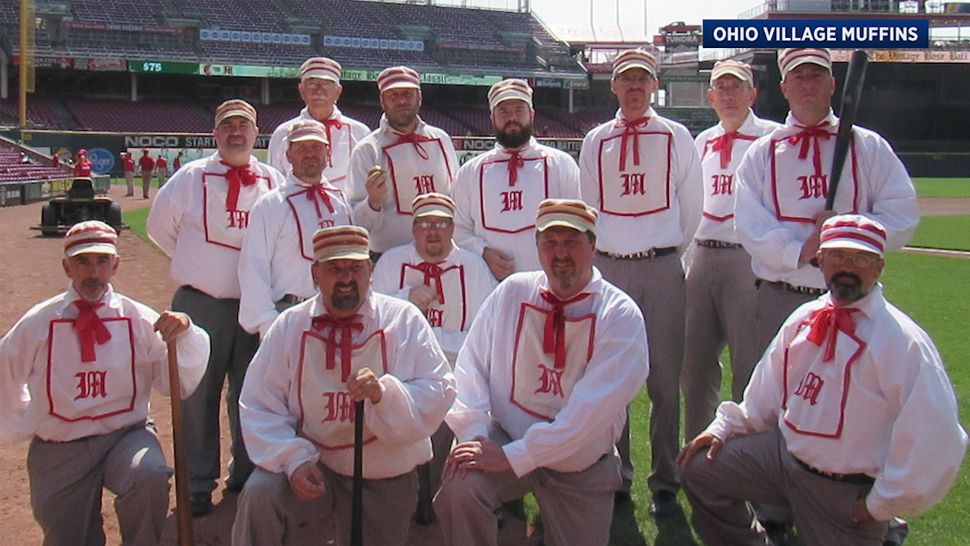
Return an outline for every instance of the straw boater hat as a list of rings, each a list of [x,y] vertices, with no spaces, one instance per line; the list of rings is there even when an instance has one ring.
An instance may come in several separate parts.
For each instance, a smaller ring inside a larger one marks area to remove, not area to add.
[[[780,50],[778,54],[778,64],[782,81],[786,78],[787,74],[799,66],[809,63],[817,65],[827,69],[830,74],[832,73],[831,53],[829,49],[823,48],[788,48]]]
[[[530,109],[533,107],[533,90],[525,80],[517,79],[506,79],[493,85],[488,92],[488,98],[490,110],[493,110],[501,103],[508,100],[520,100],[526,103]]]
[[[405,66],[396,66],[387,68],[380,72],[377,78],[377,85],[380,93],[393,89],[416,89],[420,90],[420,75],[414,70]]]
[[[324,144],[329,144],[325,126],[321,123],[315,120],[300,120],[295,123],[289,128],[287,140],[288,144],[305,141],[318,141]]]
[[[820,233],[820,249],[840,248],[866,251],[882,257],[885,252],[887,237],[885,228],[878,222],[862,215],[846,214],[831,217],[823,223]]]
[[[590,207],[584,201],[573,199],[546,199],[539,204],[536,221],[536,231],[541,232],[552,227],[559,226],[571,228],[581,232],[589,232],[595,235],[595,226],[598,214],[596,210]]]
[[[456,206],[454,202],[449,196],[439,193],[432,192],[417,196],[412,202],[411,210],[414,218],[429,216],[436,216],[446,218],[454,218]]]
[[[723,60],[715,63],[711,73],[710,82],[712,86],[715,81],[723,76],[729,75],[749,84],[753,84],[754,80],[753,75],[753,70],[749,64],[733,60]]]
[[[301,66],[300,71],[301,81],[313,78],[328,80],[339,84],[342,73],[342,66],[335,60],[325,57],[314,57],[306,60]]]
[[[643,49],[631,49],[620,52],[614,59],[612,77],[615,78],[620,74],[630,69],[637,68],[643,69],[656,78],[657,72],[657,61],[653,54]]]
[[[218,125],[227,118],[237,116],[247,119],[255,125],[257,121],[257,114],[255,109],[252,105],[245,101],[240,99],[232,99],[224,102],[217,107],[215,114],[215,124]]]
[[[317,230],[313,236],[314,258],[315,264],[337,259],[366,260],[370,259],[369,250],[369,236],[367,230],[358,226],[345,225],[324,228]]]
[[[70,257],[84,253],[93,253],[117,255],[117,232],[109,225],[100,221],[86,221],[73,225],[64,238],[64,251],[66,256]]]

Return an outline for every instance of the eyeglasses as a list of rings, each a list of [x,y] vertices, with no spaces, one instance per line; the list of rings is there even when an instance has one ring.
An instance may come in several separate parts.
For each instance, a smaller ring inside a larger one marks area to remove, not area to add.
[[[879,262],[882,259],[877,255],[868,252],[856,253],[850,253],[838,250],[827,250],[822,253],[824,258],[833,262],[846,264],[846,263],[863,268],[869,267]]]
[[[434,228],[440,230],[444,230],[449,228],[452,224],[452,220],[431,220],[421,219],[414,222],[416,226],[422,229],[429,229]]]

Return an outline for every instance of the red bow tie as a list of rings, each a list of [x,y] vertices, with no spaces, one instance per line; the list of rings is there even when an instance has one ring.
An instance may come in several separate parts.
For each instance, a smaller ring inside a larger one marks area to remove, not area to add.
[[[508,174],[509,186],[512,187],[516,186],[518,175],[518,169],[524,167],[524,162],[518,150],[509,152],[510,156],[508,163]]]
[[[724,134],[707,141],[711,146],[711,151],[719,153],[720,169],[727,169],[733,155],[733,145],[735,140],[756,140],[756,137],[741,134],[735,130]]]
[[[443,305],[445,302],[441,276],[443,271],[437,263],[422,262],[422,263],[416,266],[416,268],[424,273],[423,285],[428,286],[432,286],[431,282],[434,281],[434,286],[436,291],[439,304]]]
[[[339,131],[343,126],[341,121],[334,119],[327,119],[322,122],[325,127],[328,143],[327,153],[328,157],[327,159],[329,167],[333,167],[332,158],[332,150],[333,146],[332,129],[336,129]]]
[[[561,300],[550,291],[543,290],[540,295],[545,301],[553,306],[553,312],[547,316],[544,327],[543,350],[544,354],[554,354],[554,369],[561,369],[565,368],[565,323],[564,306],[585,299],[590,293],[581,293],[568,300]]]
[[[788,141],[793,145],[801,144],[798,156],[798,159],[803,160],[807,159],[810,144],[813,145],[813,162],[815,174],[819,176],[822,174],[821,153],[819,139],[827,140],[834,135],[822,128],[828,125],[827,121],[812,127],[801,127],[802,131],[788,138]]]
[[[395,132],[398,137],[397,143],[412,143],[416,152],[424,161],[430,158],[428,154],[421,145],[422,142],[428,142],[434,139],[415,133],[404,134]]]
[[[319,202],[321,200],[332,216],[335,210],[327,192],[321,184],[316,185],[312,185],[305,190],[307,199],[312,202],[315,208],[317,217],[319,219],[323,218]]]
[[[250,186],[256,183],[257,177],[255,172],[250,168],[249,164],[235,167],[228,165],[224,163],[222,164],[230,167],[225,176],[228,182],[228,191],[226,201],[226,211],[232,212],[237,210],[238,200],[239,194],[242,186]]]
[[[848,334],[855,334],[855,324],[851,314],[859,310],[855,308],[836,307],[829,305],[821,309],[815,311],[809,316],[810,329],[807,339],[818,346],[821,346],[823,342],[828,341],[822,362],[830,362],[834,357],[837,335],[840,330]]]
[[[341,333],[341,338],[339,343],[341,352],[341,383],[347,383],[351,369],[351,359],[353,330],[363,331],[364,325],[359,320],[359,315],[345,319],[337,319],[327,315],[313,317],[311,324],[314,329],[320,331],[329,328],[330,332],[327,340],[326,369],[331,370],[335,369],[335,352],[338,343],[336,337],[338,329]]]
[[[649,120],[646,116],[630,121],[621,119],[620,124],[625,130],[622,134],[619,167],[620,171],[626,171],[626,154],[628,141],[632,136],[633,150],[633,162],[635,166],[639,166],[640,162],[639,153],[639,140],[637,135],[642,134],[638,131],[638,127],[643,127],[647,125]]]
[[[102,303],[92,303],[85,300],[77,300],[72,303],[80,310],[74,324],[74,328],[80,339],[82,362],[92,362],[96,360],[95,343],[103,344],[110,340],[112,336],[104,325],[102,320],[97,314],[96,310],[101,307]]]

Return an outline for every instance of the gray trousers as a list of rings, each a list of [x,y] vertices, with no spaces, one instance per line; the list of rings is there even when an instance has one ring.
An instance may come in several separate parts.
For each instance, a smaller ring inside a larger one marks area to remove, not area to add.
[[[299,529],[316,520],[330,520],[336,527],[336,545],[348,546],[350,535],[353,478],[335,473],[318,462],[317,467],[323,472],[326,492],[318,498],[306,501],[300,499],[293,494],[287,476],[282,473],[271,473],[260,468],[255,470],[243,490],[238,502],[236,515],[232,530],[232,545],[237,546],[267,546],[287,544],[307,544],[306,539],[298,536]],[[363,480],[362,544],[374,546],[403,546],[407,540],[411,517],[416,507],[417,479],[413,471],[397,477],[377,480]],[[322,543],[323,537],[314,537]]]
[[[105,544],[102,516],[102,489],[106,488],[116,495],[114,505],[124,545],[151,545],[160,543],[169,501],[169,479],[174,471],[165,464],[163,452],[153,428],[144,422],[103,435],[92,436],[68,442],[50,442],[34,438],[30,444],[27,460],[32,511],[44,532],[44,546],[100,546]]]
[[[134,177],[134,171],[125,171],[124,175],[126,182],[126,196],[134,196],[134,187],[133,183]]]
[[[529,491],[533,491],[542,514],[545,544],[552,546],[605,546],[609,541],[615,491],[621,486],[619,457],[609,453],[588,468],[579,472],[565,473],[543,468],[539,468],[520,478],[510,470],[500,473],[469,472],[465,475],[456,474],[452,479],[443,481],[434,501],[434,508],[447,544],[454,546],[498,546],[498,525],[494,513],[503,503],[520,498]],[[509,440],[501,431],[493,434],[493,439],[506,444]]]
[[[817,295],[805,294],[783,289],[769,284],[765,282],[761,282],[757,290],[756,317],[755,321],[757,333],[759,358],[761,353],[765,351],[787,318],[801,305],[818,298]]]
[[[640,308],[646,322],[650,369],[646,385],[651,400],[650,423],[651,455],[652,471],[647,480],[648,487],[654,493],[663,490],[675,492],[680,488],[675,459],[681,446],[679,434],[680,404],[680,375],[684,348],[685,304],[685,286],[683,270],[679,256],[675,253],[651,259],[633,260],[619,260],[597,254],[593,262],[600,270],[604,278],[628,294]],[[623,464],[623,480],[632,480],[633,468],[629,453],[630,419],[628,419],[618,446]]]
[[[748,253],[742,248],[714,248],[697,246],[691,267],[686,279],[686,339],[681,384],[684,400],[685,422],[685,438],[691,439],[704,430],[713,418],[720,399],[721,373],[719,357],[726,345],[730,348],[732,372],[732,400],[740,401],[753,369],[761,355],[758,344],[755,324],[757,291]]]
[[[228,381],[226,399],[231,439],[230,449],[231,455],[226,486],[232,489],[240,490],[254,468],[245,449],[240,426],[238,401],[246,370],[259,345],[258,335],[248,334],[238,324],[239,300],[214,298],[203,293],[183,286],[176,291],[172,304],[173,310],[187,313],[197,325],[210,334],[211,348],[207,369],[199,385],[193,394],[182,402],[183,422],[190,479],[190,493],[208,493],[215,489],[220,473],[220,431],[219,408],[223,386]]]
[[[683,468],[682,477],[684,489],[692,506],[692,520],[694,528],[708,546],[768,545],[764,530],[755,522],[753,512],[748,502],[777,504],[790,503],[800,539],[808,546],[881,546],[887,527],[886,521],[863,526],[851,523],[855,501],[869,493],[871,485],[846,483],[812,473],[801,467],[788,451],[783,437],[776,427],[768,432],[732,438],[725,443],[713,461],[706,458],[706,450],[700,453]]]

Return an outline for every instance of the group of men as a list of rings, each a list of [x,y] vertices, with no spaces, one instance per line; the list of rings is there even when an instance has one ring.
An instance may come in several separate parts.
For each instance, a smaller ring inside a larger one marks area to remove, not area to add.
[[[232,456],[225,488],[240,493],[233,544],[289,544],[307,521],[324,518],[336,525],[338,544],[348,544],[356,403],[363,403],[363,537],[367,544],[404,544],[412,515],[430,500],[448,543],[498,544],[497,509],[531,490],[537,496],[548,544],[607,544],[615,502],[628,498],[631,484],[629,406],[645,382],[650,396],[651,512],[659,518],[676,512],[682,479],[700,536],[710,544],[765,544],[767,536],[745,502],[791,506],[800,534],[808,544],[881,544],[891,517],[924,511],[944,496],[960,466],[967,441],[942,363],[926,333],[883,299],[878,280],[885,252],[902,247],[919,222],[913,185],[886,141],[869,130],[853,128],[852,152],[832,211],[823,210],[838,121],[829,107],[835,86],[828,50],[791,48],[778,53],[782,89],[792,109],[784,125],[758,119],[751,110],[757,92],[751,66],[728,60],[714,65],[708,97],[721,122],[693,140],[682,124],[656,114],[649,101],[659,85],[657,59],[645,50],[624,50],[614,61],[611,88],[620,105],[617,116],[587,133],[578,161],[533,139],[533,91],[524,80],[503,80],[487,93],[497,141],[495,148],[459,167],[449,135],[421,120],[421,75],[405,66],[387,68],[376,78],[384,115],[374,132],[339,112],[341,64],[315,57],[302,64],[299,90],[307,108],[272,133],[268,166],[251,156],[258,130],[256,109],[235,98],[215,110],[216,154],[183,165],[159,191],[148,219],[148,234],[171,259],[171,276],[181,286],[155,326],[165,339],[195,344],[179,363],[188,369],[182,390],[193,515],[208,514],[219,477],[219,405],[226,380]],[[92,460],[84,511],[67,507],[60,475],[45,473],[55,450],[32,447],[28,468],[39,493],[34,512],[48,538],[73,528],[72,543],[104,540],[91,495],[103,485],[121,495],[143,479],[108,472],[131,456],[127,433],[148,441],[143,411],[120,423],[81,412],[115,415],[109,406],[86,410],[82,394],[104,386],[81,372],[90,363],[156,369],[165,344],[149,329],[131,329],[155,315],[119,304],[108,283],[117,265],[116,235],[99,225],[77,225],[64,240],[69,291],[35,308],[0,341],[1,431],[33,435],[35,445],[85,442],[113,455]],[[731,349],[733,400],[719,406],[720,351]],[[161,527],[122,519],[122,536],[149,537]],[[680,391],[685,399],[687,448],[680,450]],[[110,348],[121,341],[133,344],[133,358]],[[164,462],[152,456],[156,481]],[[44,390],[47,375],[62,388]]]

